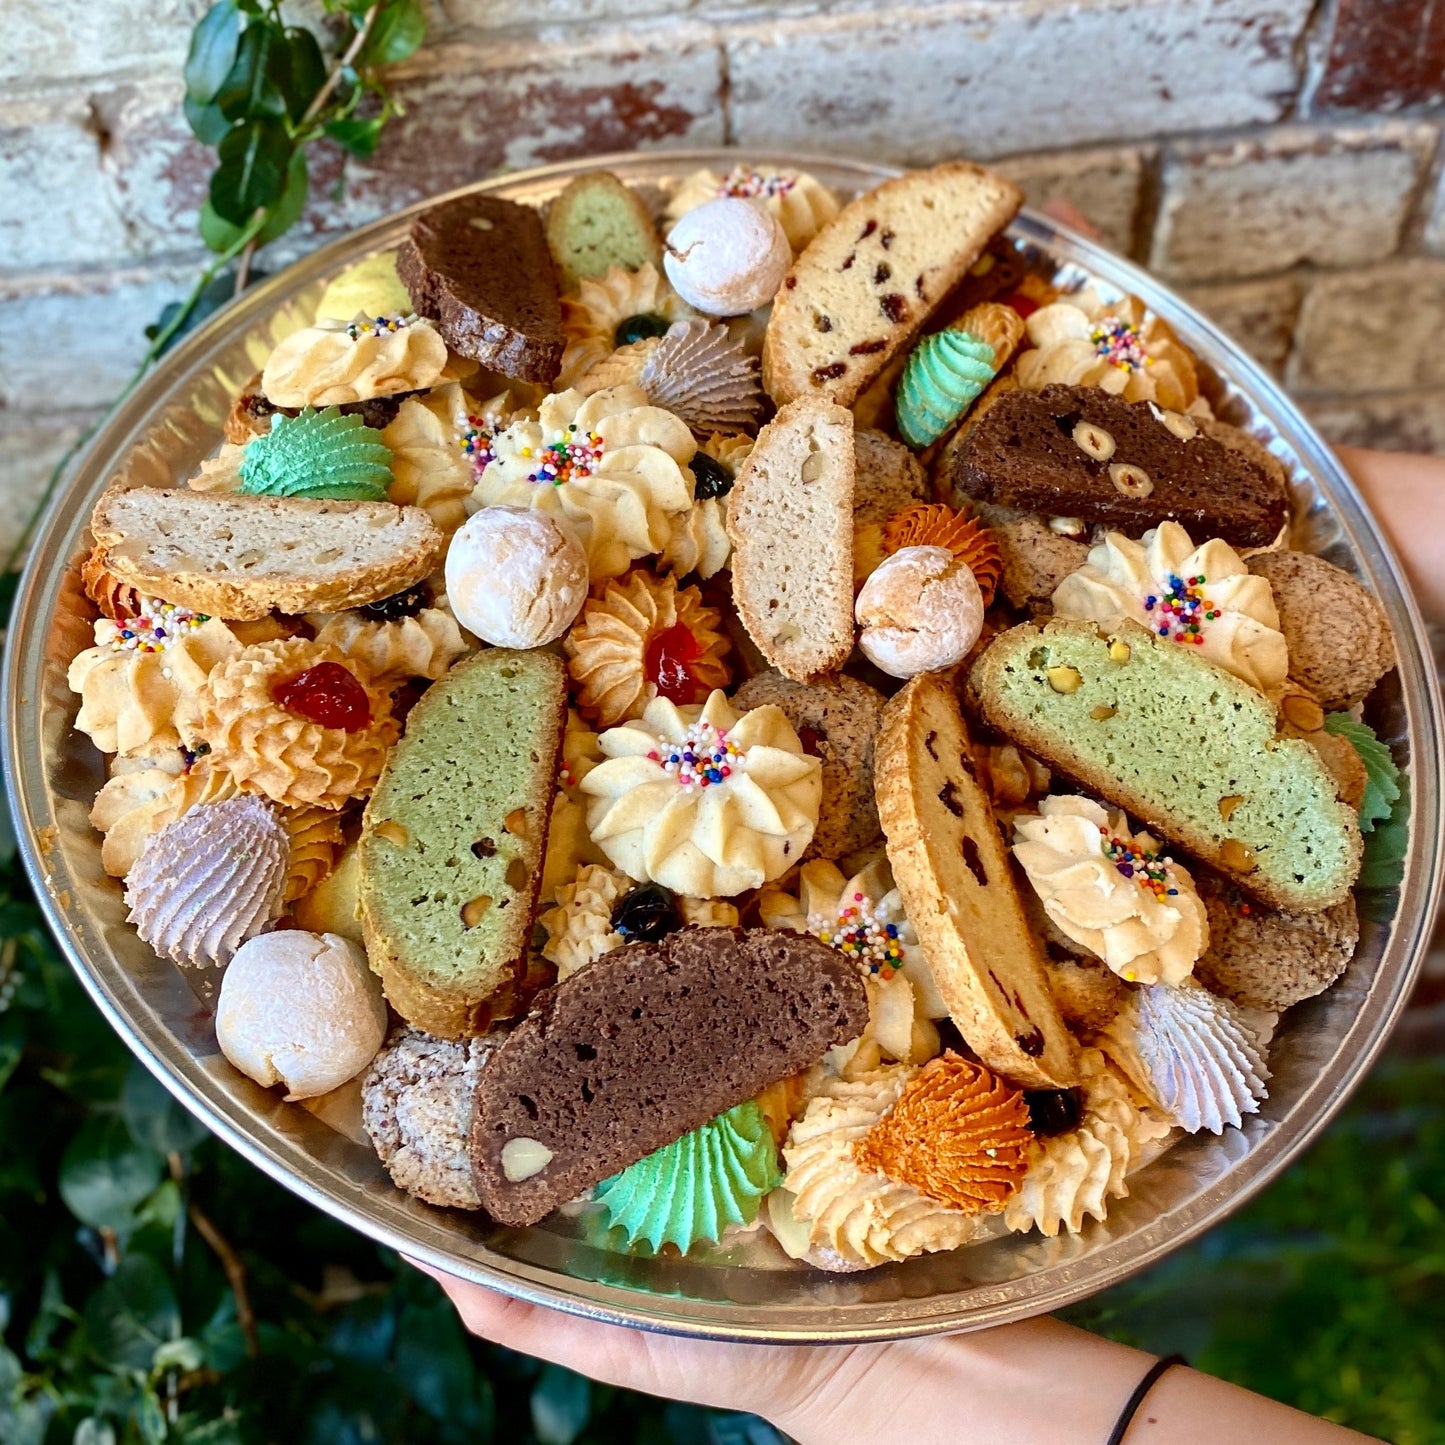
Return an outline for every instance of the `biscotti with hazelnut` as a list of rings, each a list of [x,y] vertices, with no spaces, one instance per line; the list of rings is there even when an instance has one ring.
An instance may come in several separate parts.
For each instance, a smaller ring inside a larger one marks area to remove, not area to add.
[[[969,162],[952,162],[892,179],[852,201],[821,229],[796,260],[776,298],[765,335],[762,359],[764,386],[779,405],[808,396],[848,407],[918,330],[1022,204],[1022,192],[1005,178]]]
[[[1287,517],[1287,496],[1282,474],[1270,475],[1243,453],[1209,438],[1192,418],[1145,402],[1131,403],[1093,386],[1049,385],[1038,393],[1019,389],[1004,392],[970,429],[955,436],[938,459],[935,476],[942,492],[952,494],[955,504],[987,503],[1052,517],[1075,518],[1137,536],[1169,519],[1180,523],[1195,537],[1221,538],[1237,548],[1267,547],[1279,537]]]
[[[534,1011],[509,1034],[482,1072],[473,1113],[471,1141],[476,1184],[483,1207],[499,1222],[516,1228],[536,1223],[554,1208],[777,1082],[818,1062],[830,1047],[857,1039],[869,1022],[868,994],[857,966],[812,936],[783,931],[693,927],[671,934],[658,943],[638,943],[608,952],[539,997]]]
[[[876,748],[877,799],[889,863],[941,997],[960,1033],[982,1062],[1015,1083],[1034,1088],[1065,1088],[1078,1082],[1077,1049],[1049,990],[1042,946],[1030,928],[988,796],[976,778],[972,744],[953,689],[942,673],[924,673],[912,679],[886,706]]]
[[[759,435],[731,491],[725,527],[733,547],[731,563],[734,601],[745,629],[767,661],[788,677],[804,683],[841,667],[853,648],[853,533],[854,479],[853,418],[847,410],[823,400],[805,399],[784,406]]]

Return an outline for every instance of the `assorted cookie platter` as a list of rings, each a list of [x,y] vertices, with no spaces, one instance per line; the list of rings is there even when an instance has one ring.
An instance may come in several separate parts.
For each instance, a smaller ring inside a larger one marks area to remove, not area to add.
[[[1144,276],[1025,215],[1006,181],[962,165],[883,181],[864,167],[713,155],[566,168],[477,189],[364,231],[269,285],[184,348],[94,445],[36,551],[10,662],[11,771],[58,928],[91,989],[143,1058],[225,1137],[288,1184],[384,1241],[522,1294],[672,1329],[780,1338],[852,1338],[992,1322],[1090,1293],[1208,1224],[1310,1138],[1379,1045],[1416,962],[1433,893],[1438,732],[1414,615],[1367,519],[1327,454],[1266,380]]]

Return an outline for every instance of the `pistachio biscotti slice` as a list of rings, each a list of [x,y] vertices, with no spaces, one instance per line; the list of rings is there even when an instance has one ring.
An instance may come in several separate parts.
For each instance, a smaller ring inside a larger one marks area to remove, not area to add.
[[[565,721],[565,670],[561,659],[547,652],[493,649],[464,660],[427,691],[411,713],[404,733],[366,808],[359,849],[360,899],[368,956],[393,1007],[414,1026],[445,1039],[475,1034],[518,1011]]]
[[[1357,820],[1317,752],[1301,739],[1278,736],[1275,707],[1263,694],[1180,646],[1131,623],[1109,638],[1086,621],[1056,621],[1018,626],[997,638],[975,664],[969,682],[987,721],[1019,745],[1222,872],[1264,902],[1289,913],[1313,913],[1346,898],[1359,872],[1362,842]]]
[[[853,648],[853,537],[854,469],[853,418],[849,411],[822,400],[804,400],[785,406],[761,432],[730,493],[726,525],[733,548],[731,563],[734,601],[744,627],[767,661],[788,677],[803,683],[840,668]]]
[[[293,614],[340,611],[384,599],[414,585],[440,566],[446,540],[423,509],[384,502],[317,500],[141,487],[107,492],[96,505],[90,524],[106,570],[142,593],[230,620],[257,620],[276,610]]]
[[[890,865],[941,996],[964,1039],[985,1064],[1018,1084],[1044,1088],[1069,1087],[1078,1080],[1077,1049],[1050,992],[1041,948],[1025,917],[1009,858],[985,791],[976,780],[971,742],[953,690],[943,674],[926,673],[913,678],[886,706],[876,748],[877,801]]]
[[[965,274],[993,236],[1016,214],[1023,194],[1005,178],[967,162],[952,162],[887,181],[848,204],[816,235],[795,262],[775,300],[765,336],[762,361],[765,389],[780,404],[802,397],[818,397],[848,407]]]

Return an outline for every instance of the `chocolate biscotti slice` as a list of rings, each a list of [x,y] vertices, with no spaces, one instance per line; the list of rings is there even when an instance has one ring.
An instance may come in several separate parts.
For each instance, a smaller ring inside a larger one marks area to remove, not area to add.
[[[441,565],[446,539],[423,509],[384,502],[321,500],[142,487],[105,493],[95,507],[90,525],[107,571],[144,594],[230,620],[256,620],[276,611],[294,614],[341,611],[375,602],[413,586]]]
[[[742,467],[729,498],[726,526],[733,548],[731,563],[734,601],[744,626],[764,657],[785,676],[804,682],[840,668],[853,648],[853,532],[854,478],[853,417],[847,410],[822,400],[806,399],[785,405],[762,431]]]
[[[939,992],[963,1038],[985,1064],[1016,1083],[1035,1088],[1067,1088],[1078,1080],[1077,1050],[1049,989],[1043,950],[1026,919],[1009,858],[986,793],[976,779],[971,742],[952,687],[940,673],[917,675],[886,706],[875,754],[878,805],[891,869]]]
[[[977,259],[993,235],[1011,220],[1022,202],[1022,192],[1003,177],[967,162],[952,162],[892,179],[852,201],[821,229],[796,260],[776,298],[765,335],[762,359],[764,386],[779,405],[806,396],[849,406],[915,332]]]
[[[968,681],[986,720],[1011,740],[1226,875],[1252,895],[1286,912],[1309,913],[1330,907],[1346,898],[1360,868],[1362,841],[1355,813],[1338,795],[1336,783],[1317,752],[1302,739],[1278,736],[1275,707],[1263,694],[1187,649],[1130,622],[1109,638],[1090,622],[1058,620],[1016,627],[998,637],[975,663]]]
[[[519,1227],[536,1223],[554,1208],[782,1079],[817,1062],[829,1047],[858,1038],[869,1018],[866,990],[856,967],[810,935],[712,927],[683,929],[658,943],[639,943],[609,952],[539,997],[535,1011],[511,1032],[482,1074],[473,1114],[471,1155],[483,1207],[502,1224]]]
[[[462,661],[422,696],[366,808],[359,848],[360,900],[368,957],[392,1006],[414,1026],[444,1039],[475,1034],[518,1011],[566,716],[564,664],[550,652],[494,649]]]
[[[967,500],[1103,525],[1136,536],[1166,520],[1178,521],[1198,540],[1218,537],[1239,548],[1259,548],[1275,542],[1287,519],[1287,496],[1282,474],[1267,474],[1244,454],[1209,438],[1186,415],[1164,412],[1149,402],[1130,403],[1095,387],[1051,385],[1036,393],[1020,389],[1003,393],[969,431],[951,441],[937,461],[937,479],[958,505]]]
[[[397,270],[419,315],[432,319],[451,350],[511,377],[550,384],[558,373],[565,344],[555,270],[542,221],[535,209],[492,196],[468,194],[432,207],[417,217],[398,255]]]

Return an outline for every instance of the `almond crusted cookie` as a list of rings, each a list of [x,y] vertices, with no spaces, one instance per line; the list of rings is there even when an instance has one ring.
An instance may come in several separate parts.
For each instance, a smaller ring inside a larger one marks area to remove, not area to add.
[[[874,841],[880,830],[875,793],[874,750],[885,702],[883,695],[863,682],[843,674],[812,683],[800,683],[771,670],[746,681],[732,699],[740,710],[771,704],[777,706],[796,729],[806,751],[818,756],[823,766],[823,792],[816,832],[801,861],[811,858],[838,859]]]

